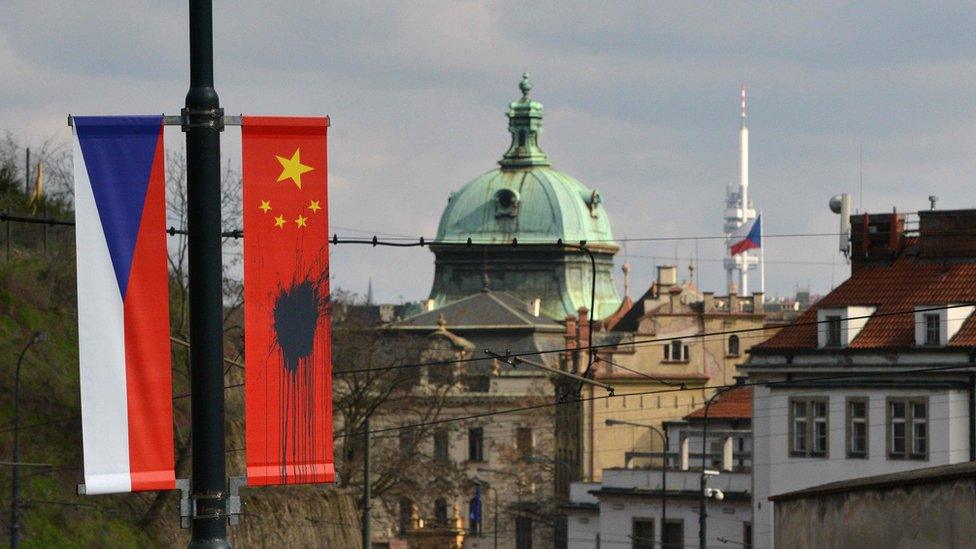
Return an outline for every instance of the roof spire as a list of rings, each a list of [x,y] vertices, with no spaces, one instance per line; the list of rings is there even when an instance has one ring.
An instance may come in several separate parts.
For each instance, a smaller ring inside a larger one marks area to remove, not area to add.
[[[523,94],[522,101],[529,101],[529,94],[532,88],[532,86],[529,73],[527,71],[522,74],[522,79],[520,82],[519,87]]]
[[[529,73],[525,71],[519,84],[522,95],[521,99],[510,104],[507,114],[509,121],[509,131],[512,136],[511,146],[499,163],[503,169],[512,169],[536,166],[549,166],[548,156],[538,147],[538,137],[541,132],[541,123],[544,113],[542,105],[530,99],[530,93],[532,86]]]

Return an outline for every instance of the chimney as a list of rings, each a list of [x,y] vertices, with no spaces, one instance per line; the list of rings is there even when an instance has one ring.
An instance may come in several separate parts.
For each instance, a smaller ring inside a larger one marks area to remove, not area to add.
[[[677,284],[677,267],[673,265],[661,265],[657,267],[657,282],[658,286],[665,290],[669,287]]]
[[[583,346],[589,346],[589,325],[588,310],[585,306],[578,308],[579,322],[580,344]]]
[[[707,291],[703,293],[703,311],[706,313],[715,312],[715,300],[713,291]]]
[[[764,313],[764,292],[754,292],[752,297],[753,301],[753,313],[760,314]]]
[[[976,257],[976,210],[951,210],[919,211],[919,258],[969,258]]]
[[[435,308],[435,300],[433,299],[428,299],[424,304],[423,308],[425,312],[429,311],[433,311]]]
[[[860,267],[869,264],[889,264],[900,254],[903,243],[903,235],[905,227],[905,219],[903,215],[893,211],[892,213],[878,214],[861,214],[851,216],[851,263],[852,273]]]
[[[529,305],[528,312],[535,317],[539,317],[540,315],[541,302],[541,298],[535,297]]]

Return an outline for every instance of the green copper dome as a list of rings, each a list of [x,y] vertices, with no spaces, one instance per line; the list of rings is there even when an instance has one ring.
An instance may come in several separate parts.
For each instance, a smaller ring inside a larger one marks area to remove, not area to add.
[[[568,175],[551,168],[548,156],[539,148],[538,141],[544,112],[541,104],[530,99],[531,81],[526,73],[519,85],[523,97],[509,105],[508,114],[512,144],[499,162],[500,167],[476,178],[451,195],[441,218],[437,236],[438,241],[489,243],[498,245],[472,247],[431,244],[431,249],[436,255],[434,281],[430,296],[437,308],[482,291],[508,291],[526,303],[527,310],[536,311],[536,299],[540,314],[558,320],[590,308],[594,266],[587,254],[571,248],[511,246],[513,238],[522,243],[578,243],[585,240],[595,260],[596,284],[593,317],[599,319],[612,315],[622,304],[613,277],[613,257],[617,250],[600,194]]]
[[[526,73],[519,85],[524,97],[508,106],[509,131],[512,135],[512,145],[499,162],[500,168],[488,172],[472,180],[450,196],[438,228],[437,240],[466,241],[469,237],[476,242],[509,243],[515,238],[522,242],[554,242],[559,239],[576,243],[582,240],[614,247],[610,225],[599,191],[587,187],[569,175],[551,168],[548,157],[537,145],[544,111],[541,104],[530,99],[531,83]]]

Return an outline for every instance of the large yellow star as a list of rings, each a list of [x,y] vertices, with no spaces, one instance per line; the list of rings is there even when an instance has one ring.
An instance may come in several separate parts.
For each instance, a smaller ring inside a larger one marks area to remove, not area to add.
[[[301,175],[308,172],[313,171],[312,167],[302,164],[300,160],[300,149],[296,148],[295,152],[290,159],[276,155],[276,158],[282,166],[283,169],[276,182],[282,181],[286,179],[292,179],[298,189],[301,189]]]
[[[297,219],[294,221],[297,223],[298,227],[305,227],[306,225],[307,218],[306,218],[301,215],[299,215]]]
[[[319,204],[320,201],[310,201],[310,205],[306,208],[311,209],[313,213],[318,213],[316,212],[322,208]]]
[[[258,207],[265,213],[272,209],[270,205],[270,201],[261,200],[261,205]]]
[[[285,224],[286,222],[283,215],[280,215],[275,217],[275,227],[282,228]]]

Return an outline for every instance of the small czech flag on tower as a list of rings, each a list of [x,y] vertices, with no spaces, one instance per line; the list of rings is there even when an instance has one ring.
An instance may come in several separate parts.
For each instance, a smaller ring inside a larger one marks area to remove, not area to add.
[[[730,255],[735,256],[748,250],[761,248],[761,237],[762,233],[761,226],[761,215],[755,219],[739,227],[732,235],[730,241]]]

